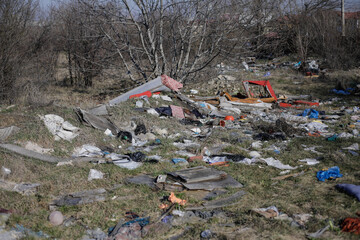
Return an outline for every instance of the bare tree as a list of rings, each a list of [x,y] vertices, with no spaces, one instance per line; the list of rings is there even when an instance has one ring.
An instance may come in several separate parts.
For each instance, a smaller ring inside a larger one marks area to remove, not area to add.
[[[36,3],[32,0],[2,0],[0,3],[0,75],[0,101],[6,101],[4,100],[12,101],[15,99],[16,87],[16,81],[21,73],[21,69],[23,69],[23,64],[27,59],[28,54],[31,49],[28,38],[29,28],[31,24],[34,24],[33,20],[35,15]]]
[[[105,37],[97,26],[93,15],[88,14],[84,9],[87,6],[78,0],[73,0],[60,6],[58,9],[54,10],[54,14],[58,24],[58,32],[61,39],[59,42],[59,49],[65,52],[68,60],[68,69],[70,85],[75,86],[80,86],[91,87],[96,76],[100,75],[105,66],[106,60],[105,54],[106,50],[104,44]]]
[[[219,54],[230,52],[238,46],[243,46],[250,39],[244,33],[248,28],[252,17],[249,9],[251,1],[207,0],[170,0],[166,1],[158,0],[149,0],[145,1],[135,0],[121,0],[99,1],[83,1],[88,7],[90,14],[96,17],[103,34],[112,46],[122,64],[126,70],[130,79],[135,82],[146,81],[162,74],[170,75],[180,81],[184,81],[210,64]]]

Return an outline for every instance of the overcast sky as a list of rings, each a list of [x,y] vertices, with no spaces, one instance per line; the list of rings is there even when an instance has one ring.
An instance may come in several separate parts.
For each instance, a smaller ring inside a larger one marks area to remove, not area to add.
[[[345,0],[346,7],[345,5],[346,11],[360,11],[360,0]],[[48,8],[51,4],[55,4],[59,2],[58,0],[39,0],[40,2],[40,4],[44,10]],[[341,0],[339,0],[339,5],[341,2]]]

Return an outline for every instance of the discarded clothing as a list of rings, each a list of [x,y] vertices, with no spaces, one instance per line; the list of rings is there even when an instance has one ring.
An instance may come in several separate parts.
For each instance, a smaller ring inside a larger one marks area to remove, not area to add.
[[[319,181],[321,181],[325,182],[326,179],[334,179],[339,178],[343,176],[344,175],[340,174],[340,170],[338,166],[336,166],[329,168],[330,169],[324,171],[322,170],[317,172],[317,177]]]
[[[343,191],[348,194],[353,196],[357,198],[358,201],[360,201],[360,187],[359,185],[347,184],[339,184],[335,186],[338,190]]]
[[[131,159],[136,162],[144,162],[146,159],[146,155],[144,153],[140,152],[134,152],[136,153],[132,153],[128,154]]]
[[[347,88],[349,89],[343,90],[332,89],[331,91],[336,94],[343,95],[348,95],[352,94],[348,91],[353,89],[351,88]]]
[[[170,105],[171,110],[172,112],[172,116],[176,118],[181,119],[185,118],[184,113],[182,108],[178,106]]]
[[[157,107],[159,108],[155,108],[156,112],[161,116],[172,116],[172,109],[169,107]]]

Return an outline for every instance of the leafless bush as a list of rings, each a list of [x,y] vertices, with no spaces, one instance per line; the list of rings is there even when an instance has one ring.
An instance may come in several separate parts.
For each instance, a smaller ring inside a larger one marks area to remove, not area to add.
[[[52,53],[49,38],[51,34],[49,25],[39,19],[35,20],[36,13],[38,5],[36,1],[30,0],[4,0],[0,2],[0,87],[0,102],[14,102],[20,99],[26,100],[30,97],[34,97],[40,90],[43,84],[51,79],[51,75],[55,59]]]

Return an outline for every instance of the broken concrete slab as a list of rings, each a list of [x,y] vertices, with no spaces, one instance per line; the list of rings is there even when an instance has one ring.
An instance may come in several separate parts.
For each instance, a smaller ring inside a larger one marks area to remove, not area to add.
[[[155,79],[148,82],[125,93],[109,101],[110,106],[113,106],[120,103],[128,100],[130,96],[148,91],[152,92],[165,91],[169,91],[171,90],[167,87],[163,85],[162,80],[160,75],[159,77],[155,78]]]
[[[246,192],[242,190],[238,192],[237,192],[230,196],[225,198],[214,200],[204,203],[203,206],[199,206],[197,207],[195,206],[191,207],[187,207],[185,210],[189,211],[190,210],[212,209],[216,208],[220,208],[230,206],[236,204],[246,193]]]
[[[80,129],[74,126],[68,122],[66,121],[61,117],[57,115],[53,114],[48,114],[44,116],[40,116],[40,119],[43,120],[45,125],[50,132],[55,136],[55,140],[58,140],[63,139],[69,141],[70,141],[79,135],[79,133]]]
[[[109,115],[107,108],[107,106],[105,105],[99,105],[101,106],[94,107],[87,110],[87,112],[89,112],[91,114],[99,116],[105,116]]]
[[[152,177],[148,175],[138,175],[138,176],[127,178],[125,180],[126,183],[131,184],[135,184],[146,185],[153,189],[155,189],[158,187],[155,184],[155,178]]]
[[[26,149],[16,145],[10,144],[0,144],[0,148],[16,153],[23,156],[36,159],[47,162],[54,163],[65,161],[65,160],[55,157],[52,156],[39,153],[29,150]]]
[[[243,185],[230,176],[225,177],[227,178],[221,180],[215,181],[198,182],[194,183],[182,183],[184,187],[185,187],[189,190],[204,190],[211,191],[215,189],[228,188],[241,188],[244,186]]]
[[[111,131],[113,135],[117,135],[118,131],[119,131],[117,127],[111,121],[104,117],[95,115],[88,112],[79,108],[75,108],[74,110],[78,117],[79,121],[93,127],[94,128],[104,131],[108,129],[111,130]]]
[[[51,202],[50,204],[50,208],[54,208],[56,206],[72,206],[90,203],[100,201],[105,201],[106,198],[105,193],[106,195],[106,190],[102,188],[91,190],[90,190],[72,193],[58,197]]]
[[[198,166],[200,167],[196,167],[168,173],[168,175],[172,177],[177,180],[190,184],[191,183],[201,182],[208,181],[213,181],[220,180],[226,178],[227,174],[225,172],[216,170],[216,169],[211,168],[207,168],[203,166]]]
[[[23,195],[33,195],[37,192],[37,188],[41,185],[37,183],[16,183],[8,181],[2,180],[0,178],[0,189],[2,189],[8,191],[17,192]]]
[[[21,129],[15,126],[9,126],[11,127],[1,128],[0,131],[0,141],[3,141],[7,139],[7,138],[13,134],[14,134],[20,130]]]

